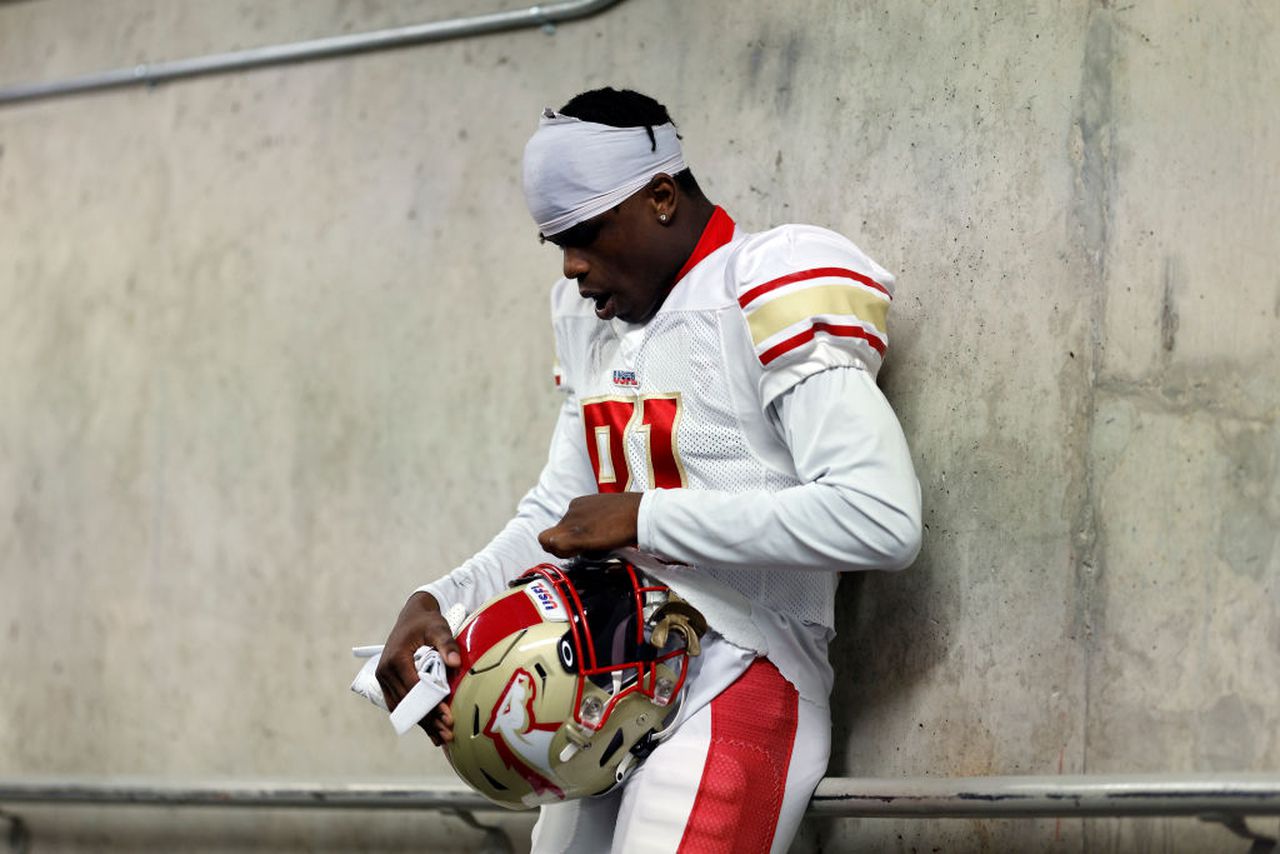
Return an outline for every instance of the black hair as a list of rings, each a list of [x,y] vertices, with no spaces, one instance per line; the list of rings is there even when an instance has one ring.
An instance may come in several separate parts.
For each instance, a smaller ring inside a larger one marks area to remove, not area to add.
[[[558,112],[580,120],[621,128],[643,127],[649,136],[652,148],[656,151],[656,140],[653,127],[668,123],[675,124],[666,107],[651,97],[629,89],[616,90],[610,86],[580,93],[569,100]],[[690,170],[687,168],[672,176],[681,190],[700,196],[701,191]]]

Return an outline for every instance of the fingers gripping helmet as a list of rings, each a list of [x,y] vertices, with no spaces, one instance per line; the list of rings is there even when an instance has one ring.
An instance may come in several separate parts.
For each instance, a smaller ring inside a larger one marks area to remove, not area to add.
[[[467,619],[457,633],[463,663],[451,675],[454,739],[445,749],[454,770],[474,789],[501,806],[517,809],[605,793],[626,778],[676,716],[682,697],[689,656],[699,654],[699,637],[707,627],[700,614],[661,585],[649,581],[630,564],[617,558],[604,561],[580,561],[566,571],[546,563],[533,568],[512,583],[512,589],[487,603]]]

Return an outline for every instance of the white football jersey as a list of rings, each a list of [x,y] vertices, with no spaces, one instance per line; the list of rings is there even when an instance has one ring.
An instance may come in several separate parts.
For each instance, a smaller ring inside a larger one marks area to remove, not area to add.
[[[561,280],[554,289],[553,306],[562,388],[577,400],[582,417],[585,444],[599,492],[682,489],[728,493],[777,492],[802,485],[790,452],[769,415],[771,402],[810,375],[839,365],[876,373],[887,343],[885,320],[892,293],[892,277],[845,238],[821,228],[793,224],[755,235],[742,232],[718,208],[691,269],[679,280],[654,317],[644,324],[598,320],[591,302],[580,297],[574,280]],[[824,572],[779,572],[772,568],[724,568],[699,563],[698,568],[768,609],[831,628],[838,564]],[[753,530],[739,530],[745,557],[751,558]]]
[[[735,645],[770,657],[805,697],[824,703],[831,681],[825,646],[832,632],[834,595],[839,570],[896,569],[909,564],[919,546],[919,491],[902,431],[874,381],[888,343],[886,320],[894,278],[847,239],[817,226],[789,225],[758,234],[745,233],[718,207],[695,250],[655,316],[643,324],[599,320],[572,280],[562,279],[554,287],[551,301],[558,356],[557,381],[565,397],[546,468],[511,522],[486,549],[444,579],[424,587],[445,606],[461,600],[471,610],[501,590],[506,580],[547,557],[536,544],[536,534],[558,521],[572,497],[593,492],[644,491],[639,520],[639,549],[693,569],[654,573],[705,613],[713,629]]]

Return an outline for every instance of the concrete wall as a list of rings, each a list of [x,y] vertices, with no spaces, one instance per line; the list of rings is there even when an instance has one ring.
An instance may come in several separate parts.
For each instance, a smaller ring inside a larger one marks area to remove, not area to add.
[[[651,91],[672,108],[703,186],[748,228],[809,221],[844,231],[900,277],[885,386],[911,439],[926,502],[927,541],[918,565],[900,576],[849,577],[841,587],[834,774],[881,775],[1280,769],[1280,343],[1280,33],[1276,4],[1161,2],[876,3],[631,0],[598,18],[558,28],[0,109],[0,775],[31,773],[373,779],[446,773],[425,739],[399,740],[347,691],[350,644],[381,641],[405,594],[482,546],[538,472],[554,411],[545,295],[559,258],[534,240],[518,190],[518,155],[541,107],[605,82]],[[22,0],[0,4],[0,84],[516,6],[513,2]],[[468,850],[480,834],[439,817],[30,811],[41,850]],[[1196,851],[1232,845],[1224,832],[1186,821],[838,821],[809,826],[798,851]]]

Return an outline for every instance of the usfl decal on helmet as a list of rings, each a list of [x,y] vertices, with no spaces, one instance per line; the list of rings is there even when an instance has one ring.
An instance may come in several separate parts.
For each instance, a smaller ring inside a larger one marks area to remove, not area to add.
[[[656,744],[655,740],[673,721],[680,705],[690,655],[697,655],[706,623],[698,612],[663,586],[647,579],[625,560],[613,558],[602,561],[578,561],[565,571],[548,563],[533,567],[513,583],[512,589],[488,602],[467,619],[457,633],[463,664],[451,674],[454,739],[445,748],[452,766],[467,783],[493,802],[515,809],[604,793],[620,783]]]

